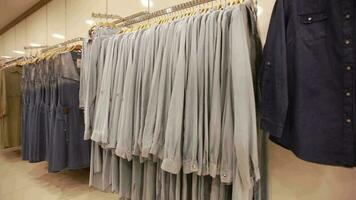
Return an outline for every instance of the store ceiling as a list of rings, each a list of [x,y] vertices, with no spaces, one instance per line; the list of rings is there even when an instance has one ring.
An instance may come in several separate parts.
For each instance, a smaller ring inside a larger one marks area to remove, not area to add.
[[[0,0],[0,29],[2,29],[7,25],[9,24],[18,17],[20,16],[28,10],[37,3],[41,1],[39,0]]]

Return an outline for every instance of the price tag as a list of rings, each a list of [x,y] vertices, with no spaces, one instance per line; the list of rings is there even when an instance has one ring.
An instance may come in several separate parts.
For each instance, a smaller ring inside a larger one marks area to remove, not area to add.
[[[77,59],[77,68],[81,68],[82,64],[82,59]]]

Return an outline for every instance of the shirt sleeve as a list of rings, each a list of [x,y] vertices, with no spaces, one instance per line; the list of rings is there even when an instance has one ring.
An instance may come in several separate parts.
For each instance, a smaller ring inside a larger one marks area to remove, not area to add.
[[[92,45],[90,49],[90,54],[87,72],[86,83],[85,91],[83,92],[84,94],[84,114],[85,128],[84,139],[88,141],[91,137],[92,131],[92,121],[94,114],[94,108],[96,95],[97,81],[97,66],[100,49],[101,40],[102,39],[98,38],[94,40]]]
[[[180,39],[179,51],[176,63],[175,62],[176,70],[174,80],[171,100],[168,115],[167,123],[167,127],[165,133],[164,156],[161,168],[164,170],[173,174],[178,174],[182,167],[182,127],[183,121],[184,97],[186,82],[186,57],[184,53],[186,35],[185,34],[185,30],[183,30]]]
[[[286,31],[286,25],[285,4],[283,0],[277,0],[273,12],[268,33],[266,44],[264,48],[264,56],[261,69],[260,80],[260,84],[262,99],[262,118],[261,125],[264,130],[277,137],[281,137],[283,130],[288,108],[288,83],[287,74]]]
[[[241,182],[245,189],[253,188],[252,172],[250,170],[252,166],[254,169],[254,173],[258,173],[257,143],[253,141],[257,140],[257,124],[254,91],[250,55],[248,42],[249,42],[246,19],[246,7],[239,7],[242,9],[233,10],[230,28],[231,46],[231,55],[232,83],[233,110],[234,112],[234,144],[236,153],[237,163],[236,167],[240,175]]]
[[[108,131],[109,133],[108,127],[110,108],[110,104],[112,91],[113,79],[113,74],[115,74],[115,70],[116,62],[116,57],[114,53],[116,46],[116,39],[112,38],[109,42],[107,49],[105,58],[105,62],[103,72],[103,76],[101,84],[100,93],[98,97],[98,105],[100,105],[100,109],[95,110],[97,111],[96,116],[95,114],[94,129],[92,135],[92,140],[106,144],[108,143]]]

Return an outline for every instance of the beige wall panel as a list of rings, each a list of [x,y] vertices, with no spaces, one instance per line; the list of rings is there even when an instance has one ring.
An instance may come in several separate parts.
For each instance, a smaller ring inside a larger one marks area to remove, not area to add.
[[[5,55],[4,50],[4,42],[3,37],[4,39],[3,35],[0,35],[0,65],[4,63],[5,61],[5,59],[1,56],[4,56]]]
[[[169,7],[177,5],[188,1],[184,0],[152,0],[154,5],[152,8],[153,11],[169,8]]]
[[[91,19],[91,16],[92,12],[101,13],[105,13],[105,8],[106,8],[105,4],[106,0],[67,0],[67,14],[66,18],[67,28],[67,39],[70,39],[81,36],[81,37],[86,36],[87,36],[89,28],[91,27],[90,25],[86,24],[86,20]]]
[[[46,44],[47,38],[47,32],[46,13],[46,7],[44,7],[34,13],[26,19],[27,27],[27,42],[29,43]]]
[[[12,52],[15,48],[15,28],[11,28],[10,30],[3,34],[3,38],[4,52],[6,56],[9,56],[16,57],[19,55]]]
[[[17,50],[24,51],[24,46],[28,46],[27,40],[26,29],[26,21],[23,21],[21,22],[15,26],[16,35],[15,36],[15,49]]]
[[[47,34],[48,41],[48,45],[52,45],[63,42],[66,39],[61,39],[53,37],[52,35],[55,34],[65,35],[65,0],[53,0],[47,5],[48,21],[48,36]]]
[[[129,0],[131,1],[123,0],[108,0],[108,13],[111,14],[116,14],[122,16],[120,17],[125,17],[133,14],[139,12],[147,10],[147,8],[142,5],[140,0]]]
[[[275,1],[276,0],[257,0],[258,4],[257,9],[258,7],[258,21],[261,34],[261,38],[263,42],[265,41],[268,29],[270,19]]]
[[[4,41],[3,37],[4,39],[3,35],[0,35],[0,56],[1,56],[5,55],[4,48]]]
[[[315,164],[303,161],[299,159],[292,153],[269,141],[269,199],[272,200],[346,200],[356,200],[356,192],[355,188],[356,182],[356,170],[339,167],[334,167]]]

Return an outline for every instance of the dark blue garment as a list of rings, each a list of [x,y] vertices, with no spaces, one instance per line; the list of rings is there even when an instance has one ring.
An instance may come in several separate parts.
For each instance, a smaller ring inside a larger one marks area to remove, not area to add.
[[[46,150],[44,122],[43,89],[44,88],[43,81],[43,63],[39,63],[38,67],[32,69],[32,74],[31,74],[33,82],[33,88],[31,97],[32,97],[30,104],[30,117],[28,126],[29,132],[29,162],[37,162],[44,161],[46,157]]]
[[[46,148],[46,159],[48,162],[49,158],[49,154],[48,149],[49,149],[50,125],[49,127],[50,121],[50,109],[51,95],[50,76],[52,72],[51,70],[52,68],[53,62],[46,60],[44,66],[44,72],[43,76],[44,76],[43,80],[44,88],[44,93],[43,97],[44,97],[43,101],[44,123],[45,134],[46,142],[45,140]]]
[[[90,149],[89,142],[84,140],[84,125],[83,114],[79,107],[79,69],[76,65],[78,58],[79,60],[81,55],[78,51],[77,53],[64,53],[51,60],[45,60],[24,66],[23,79],[23,102],[24,106],[23,119],[23,138],[22,149],[23,159],[32,162],[48,161],[48,170],[51,172],[57,172],[66,169],[77,169],[89,167]]]
[[[90,157],[90,145],[88,141],[84,141],[84,126],[83,114],[79,108],[79,70],[75,64],[77,54],[66,53],[59,56],[59,63],[57,82],[57,100],[55,109],[53,111],[55,112],[53,121],[54,125],[53,132],[51,138],[51,144],[49,148],[51,153],[49,161],[49,171],[59,171],[66,168],[71,169],[76,169],[89,167]]]
[[[305,160],[323,164],[351,167],[356,165],[356,129],[355,63],[355,44],[356,40],[355,25],[355,0],[277,0],[273,13],[264,52],[264,56],[260,79],[260,84],[262,99],[262,128],[270,134],[273,141],[291,150],[299,157]]]
[[[56,158],[52,154],[53,146],[55,141],[53,138],[56,128],[55,130],[56,114],[56,109],[58,101],[58,75],[58,71],[60,67],[60,61],[59,59],[55,59],[52,63],[53,63],[50,67],[51,74],[49,75],[50,93],[49,117],[48,126],[49,128],[47,144],[47,160],[49,164],[49,171],[56,171],[51,163],[54,163]]]
[[[27,126],[28,131],[29,147],[29,161],[32,162],[38,162],[43,161],[42,156],[41,158],[41,153],[43,146],[42,144],[41,146],[41,132],[40,128],[41,112],[41,87],[40,72],[40,68],[33,68],[31,71],[31,86],[30,93],[29,116],[29,120]]]
[[[28,141],[29,143],[28,136],[28,128],[29,110],[30,100],[31,74],[31,70],[30,66],[27,65],[23,67],[22,87],[23,95],[23,101],[22,124],[22,159],[24,160],[28,160],[29,158],[29,146]]]
[[[47,83],[46,81],[47,77],[47,69],[46,71],[47,65],[46,60],[42,61],[39,66],[40,72],[39,71],[40,76],[39,83],[40,83],[39,96],[40,100],[38,110],[39,108],[39,117],[38,130],[39,140],[38,138],[39,146],[39,157],[40,161],[42,161],[46,160],[47,148],[46,150],[47,146],[46,141],[47,141],[46,134],[47,136],[46,129],[46,108],[45,95]]]

